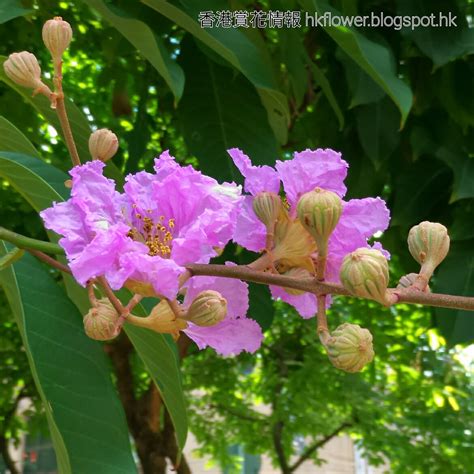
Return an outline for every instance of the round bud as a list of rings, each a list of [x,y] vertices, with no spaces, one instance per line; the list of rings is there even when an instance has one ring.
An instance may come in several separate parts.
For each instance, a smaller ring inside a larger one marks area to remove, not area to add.
[[[62,19],[61,17],[56,17],[51,20],[46,21],[43,27],[42,34],[43,41],[52,56],[54,61],[60,61],[64,52],[68,47],[72,38],[72,30],[70,24]]]
[[[332,364],[337,368],[347,372],[357,372],[361,371],[363,367],[372,361],[374,357],[372,338],[370,331],[355,324],[344,323],[336,329],[326,343],[326,348],[328,356]]]
[[[41,80],[41,69],[35,55],[26,51],[10,54],[8,58],[3,65],[6,75],[15,83],[24,87],[35,89],[36,92],[52,93],[49,89]]]
[[[318,249],[324,256],[326,252],[327,242],[331,234],[339,221],[342,211],[342,202],[340,198],[336,193],[316,187],[313,191],[308,192],[302,195],[297,204],[297,210],[298,216],[302,224],[305,228],[313,237],[318,245]]]
[[[114,338],[118,335],[117,328],[117,324],[119,317],[117,312],[107,298],[102,298],[97,301],[97,306],[90,309],[83,319],[84,326],[86,334],[91,338],[97,340],[109,340]]]
[[[194,299],[189,308],[187,314],[187,319],[196,325],[206,327],[215,325],[224,320],[227,313],[227,301],[219,292],[212,290],[207,290],[198,294],[198,296]]]
[[[360,248],[355,251],[346,255],[341,266],[340,275],[340,280],[345,288],[355,295],[364,298],[372,299],[383,304],[387,304],[387,289],[389,278],[388,262],[384,256],[379,250],[366,248]]]
[[[259,219],[267,228],[267,229],[271,229],[278,217],[280,213],[282,206],[282,202],[280,197],[276,193],[270,192],[259,192],[255,197],[253,201],[253,209],[256,215]]]
[[[423,266],[425,271],[430,277],[434,270],[444,259],[449,251],[450,239],[446,227],[441,224],[425,221],[411,228],[408,237],[408,242],[409,250],[414,259]]]
[[[282,274],[286,276],[292,277],[296,279],[306,279],[311,278],[311,275],[309,271],[303,268],[299,267],[295,267]],[[302,290],[297,289],[284,287],[284,290],[288,293],[292,295],[300,295],[306,293]]]
[[[114,156],[118,149],[119,142],[117,137],[114,133],[107,129],[99,129],[94,132],[90,135],[89,142],[89,150],[91,155],[93,159],[97,159],[104,162],[108,160]]]

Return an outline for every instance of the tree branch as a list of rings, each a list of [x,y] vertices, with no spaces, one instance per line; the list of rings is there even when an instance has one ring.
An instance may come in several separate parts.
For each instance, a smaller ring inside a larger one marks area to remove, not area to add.
[[[342,430],[348,427],[352,426],[352,423],[344,422],[337,428],[332,432],[310,446],[306,449],[295,463],[289,468],[290,472],[294,472],[298,467],[311,457],[311,455],[333,438],[339,434]]]
[[[209,407],[220,409],[238,418],[246,421],[262,423],[268,423],[268,418],[263,415],[258,414],[252,410],[250,410],[254,415],[240,413],[239,411],[232,408],[233,407],[228,407],[221,404],[213,404]]]
[[[233,266],[212,264],[190,264],[185,266],[192,276],[213,276],[238,279],[246,281],[269,285],[273,285],[300,290],[318,295],[333,295],[354,296],[340,284],[319,281],[315,278],[297,279],[291,277],[255,270],[248,266],[242,265]],[[423,305],[474,311],[474,297],[459,296],[433,293],[427,293],[408,288],[400,289],[394,288],[389,290],[396,298],[398,303],[421,304]],[[55,254],[63,254],[62,248],[56,244],[29,238],[0,227],[0,239],[11,242],[19,247],[29,251],[34,250]],[[57,264],[53,259],[52,265],[58,268]],[[62,271],[71,271],[63,266]]]

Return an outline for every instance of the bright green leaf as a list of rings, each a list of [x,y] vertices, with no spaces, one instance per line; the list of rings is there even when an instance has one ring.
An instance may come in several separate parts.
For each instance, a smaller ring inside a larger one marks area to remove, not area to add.
[[[130,446],[128,429],[122,407],[112,383],[108,361],[100,343],[92,340],[85,335],[80,314],[56,283],[53,277],[32,256],[26,255],[23,259],[0,273],[0,280],[9,300],[22,337],[36,385],[43,401],[58,462],[60,473],[130,473],[137,472]],[[2,254],[8,249],[3,247]]]
[[[23,153],[27,155],[38,157],[40,156],[35,148],[22,132],[4,117],[0,115],[0,151],[7,151]]]
[[[182,70],[176,62],[172,60],[161,39],[143,22],[127,16],[127,14],[116,7],[107,4],[101,0],[82,0],[87,4],[99,12],[101,16],[109,22],[129,41],[134,45],[137,49],[153,66],[163,78],[175,96],[176,102],[180,99],[183,91],[184,83],[184,75]]]

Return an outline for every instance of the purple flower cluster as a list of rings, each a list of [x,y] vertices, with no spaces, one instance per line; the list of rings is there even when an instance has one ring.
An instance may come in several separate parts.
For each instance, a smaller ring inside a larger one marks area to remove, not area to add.
[[[252,352],[259,347],[262,337],[261,329],[256,322],[246,317],[248,306],[248,286],[243,282],[214,277],[193,277],[180,288],[180,279],[189,263],[207,263],[231,240],[252,251],[261,252],[266,246],[266,229],[253,212],[252,203],[254,196],[265,191],[279,194],[282,182],[286,201],[285,213],[276,225],[272,269],[283,274],[293,268],[305,268],[311,273],[316,248],[314,242],[298,221],[296,214],[296,205],[301,195],[317,186],[335,192],[342,198],[347,190],[344,184],[348,165],[337,152],[328,149],[296,153],[292,160],[277,162],[275,167],[252,165],[249,158],[237,148],[228,151],[245,179],[245,196],[241,196],[241,188],[233,183],[222,184],[188,166],[182,167],[165,151],[155,162],[154,173],[142,172],[127,176],[123,193],[117,191],[114,182],[103,175],[104,163],[94,160],[73,169],[71,198],[65,202],[55,204],[41,213],[46,226],[62,236],[59,243],[65,250],[73,276],[82,286],[95,277],[104,276],[115,291],[125,286],[137,294],[175,299],[179,292],[185,292],[184,307],[189,306],[200,291],[211,289],[218,291],[228,300],[228,312],[225,320],[212,327],[200,327],[190,323],[185,332],[202,348],[209,345],[222,354],[234,354],[244,350]],[[359,247],[368,246],[367,241],[375,232],[385,230],[389,221],[389,212],[380,197],[345,201],[342,216],[330,239],[326,278],[337,282],[343,256]],[[271,287],[273,296],[292,304],[304,318],[313,316],[316,308],[315,296],[310,294],[290,294],[280,287]]]

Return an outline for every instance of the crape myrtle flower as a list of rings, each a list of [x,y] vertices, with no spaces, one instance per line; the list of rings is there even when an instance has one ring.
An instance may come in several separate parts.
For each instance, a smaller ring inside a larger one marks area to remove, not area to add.
[[[295,153],[293,159],[285,161],[277,161],[275,167],[252,165],[250,158],[237,148],[227,150],[235,164],[245,178],[244,189],[247,193],[239,215],[234,235],[235,242],[251,251],[260,252],[265,249],[272,260],[271,270],[284,274],[293,268],[302,268],[314,275],[317,252],[317,246],[313,239],[298,220],[296,210],[298,201],[303,194],[313,190],[317,187],[334,192],[343,199],[347,189],[344,183],[347,173],[348,163],[341,158],[341,154],[331,149],[307,150]],[[326,281],[339,282],[339,270],[345,255],[361,247],[370,247],[367,241],[376,232],[383,231],[388,227],[390,215],[385,203],[382,199],[377,197],[343,201],[343,208],[340,220],[329,238],[325,277]],[[257,217],[253,209],[253,200],[263,193],[274,193],[279,196],[282,182],[284,194],[282,210],[275,224],[272,248],[265,248],[267,243],[267,228]],[[300,294],[290,294],[282,287],[270,286],[273,298],[279,298],[294,306],[303,317],[308,318],[315,315],[317,304],[315,295],[308,293]],[[373,246],[381,251],[389,258],[389,253],[382,249],[381,244],[377,243]]]
[[[263,338],[262,330],[257,322],[246,317],[249,305],[249,298],[248,285],[240,280],[218,277],[196,276],[186,282],[185,289],[186,293],[183,304],[184,308],[189,307],[198,294],[209,289],[219,292],[227,301],[227,313],[224,320],[215,325],[209,326],[199,326],[188,321],[188,328],[183,331],[197,344],[200,349],[210,346],[222,355],[235,355],[243,351],[253,353],[259,348]]]
[[[240,187],[232,183],[221,184],[190,166],[182,167],[165,151],[155,162],[153,173],[143,171],[127,176],[123,194],[115,189],[115,182],[103,176],[104,163],[95,159],[71,170],[72,181],[71,198],[65,202],[57,203],[40,213],[46,227],[63,236],[58,243],[64,248],[73,276],[83,286],[92,278],[104,276],[113,289],[117,290],[124,286],[141,295],[175,298],[179,287],[179,276],[185,272],[185,265],[191,263],[208,263],[216,253],[216,249],[224,247],[231,238],[235,230],[235,222],[242,200]]]

